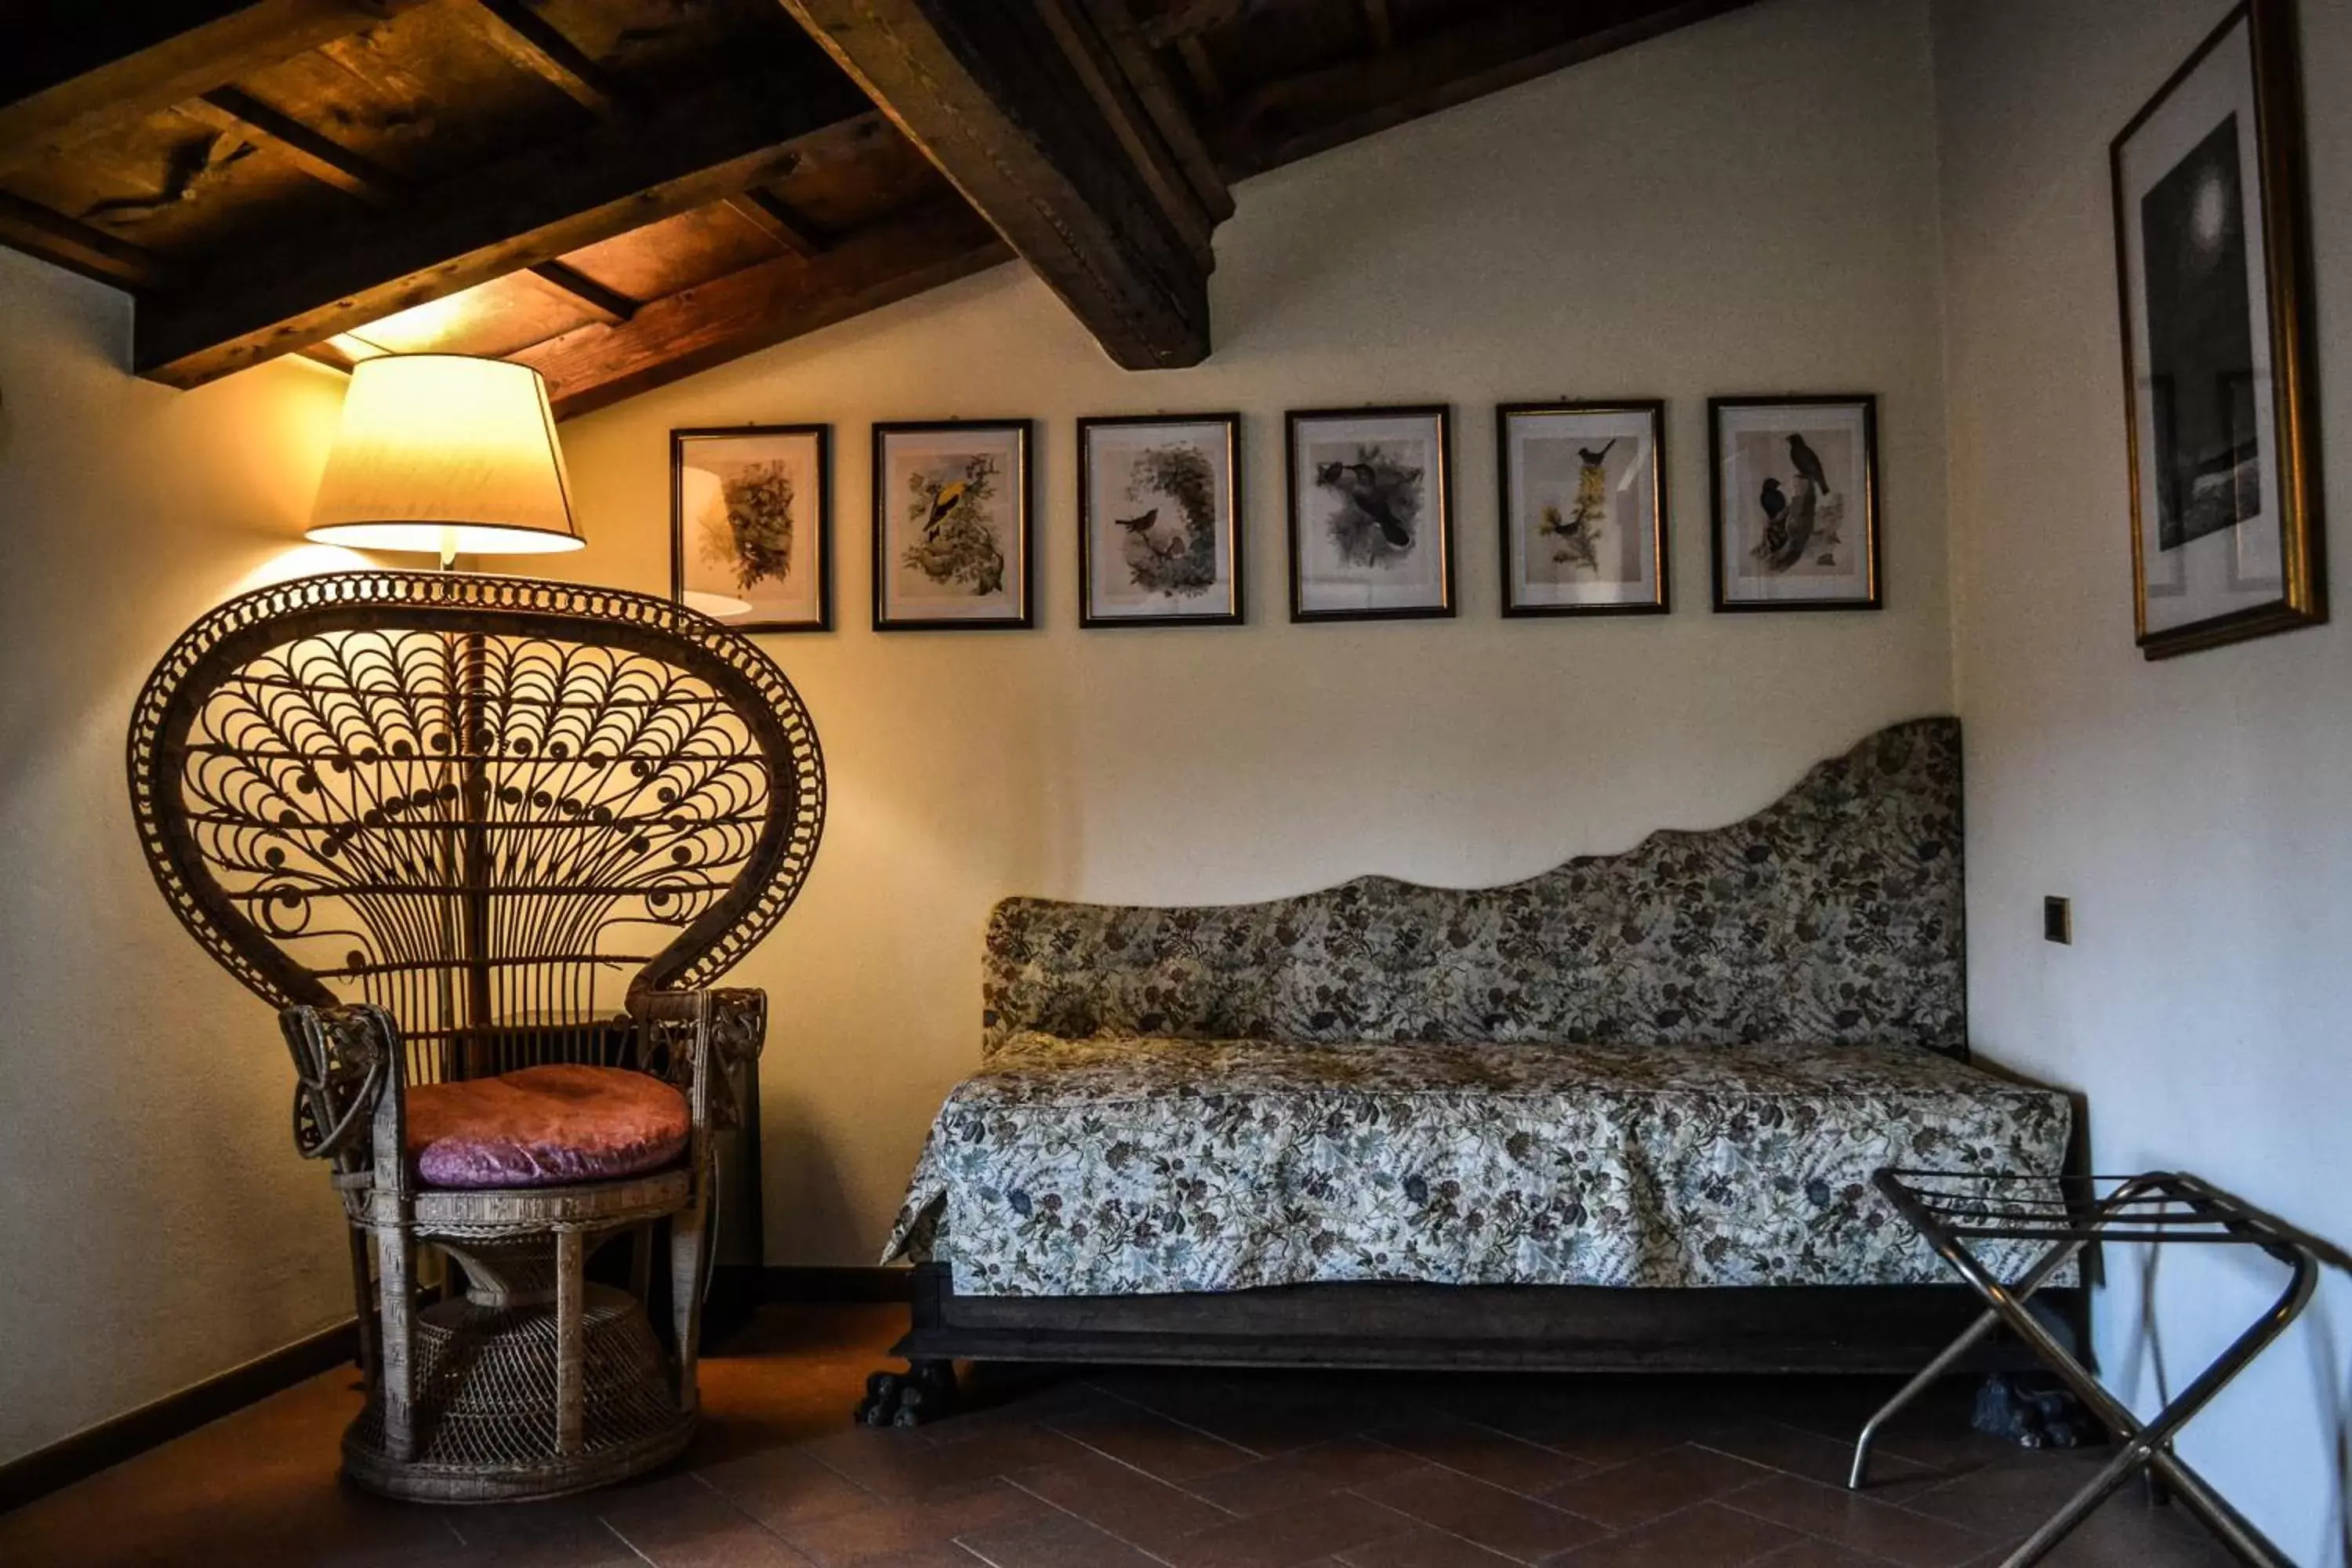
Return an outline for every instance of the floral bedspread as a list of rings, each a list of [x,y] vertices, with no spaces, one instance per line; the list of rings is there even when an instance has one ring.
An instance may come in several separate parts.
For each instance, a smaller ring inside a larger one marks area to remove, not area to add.
[[[2014,1083],[1914,1045],[1765,1046],[1312,1043],[1108,1035],[1076,1039],[1027,1031],[1003,1040],[982,1072],[955,1088],[937,1118],[885,1253],[950,1263],[960,1293],[1078,1295],[1221,1290],[1313,1281],[1367,1280],[1668,1287],[1948,1282],[1951,1275],[1868,1184],[1880,1165],[2059,1173],[2072,1119],[2063,1095]],[[2027,1259],[1988,1242],[1987,1261],[2014,1274]]]

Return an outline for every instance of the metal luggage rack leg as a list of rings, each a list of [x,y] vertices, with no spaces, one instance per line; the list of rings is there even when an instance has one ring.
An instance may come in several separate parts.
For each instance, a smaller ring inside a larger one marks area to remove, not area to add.
[[[1859,1434],[1848,1485],[1862,1489],[1873,1445],[1885,1425],[1997,1326],[2006,1326],[2116,1434],[2121,1442],[2113,1459],[2010,1556],[2000,1568],[2023,1568],[2041,1560],[2135,1472],[2147,1471],[2165,1484],[2239,1559],[2258,1568],[2294,1568],[2294,1563],[2171,1450],[2173,1436],[2292,1323],[2314,1294],[2319,1260],[2312,1242],[2293,1227],[2188,1174],[2167,1172],[2058,1179],[2021,1174],[1887,1168],[1876,1172],[1874,1184],[1931,1246],[1986,1300],[1988,1310],[1874,1414]],[[2031,1296],[2091,1244],[2098,1241],[2252,1245],[2291,1268],[2291,1278],[2279,1298],[2190,1384],[2144,1424],[2106,1388],[2027,1308]],[[2044,1243],[2047,1247],[2013,1284],[2004,1283],[1967,1245],[1982,1239]],[[2116,1183],[2105,1198],[2095,1197],[2096,1184]]]

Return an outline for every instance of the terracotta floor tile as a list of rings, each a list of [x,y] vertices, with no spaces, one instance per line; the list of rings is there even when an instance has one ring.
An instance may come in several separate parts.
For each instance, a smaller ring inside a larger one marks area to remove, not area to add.
[[[1495,1428],[1452,1417],[1435,1415],[1373,1430],[1374,1437],[1441,1466],[1524,1494],[1537,1494],[1591,1471],[1591,1464]]]
[[[1157,1553],[1177,1568],[1292,1568],[1411,1528],[1410,1520],[1350,1493],[1333,1493],[1274,1511],[1217,1526],[1174,1543]]]
[[[1086,1450],[1057,1430],[1024,1423],[991,1433],[987,1439],[941,1445],[903,1446],[882,1442],[870,1445],[834,1445],[816,1456],[828,1467],[867,1491],[884,1499],[932,1497],[947,1491],[982,1486],[1001,1477],[1075,1458]]]
[[[1423,1526],[1416,1526],[1407,1531],[1347,1549],[1339,1559],[1349,1568],[1510,1568],[1516,1561],[1452,1534]]]
[[[1644,1523],[1637,1528],[1545,1560],[1545,1568],[1737,1568],[1803,1539],[1795,1531],[1712,1503],[1702,1502]]]
[[[1441,1470],[1402,1478],[1377,1489],[1380,1502],[1422,1521],[1522,1562],[1531,1562],[1583,1543],[1603,1533],[1601,1528],[1556,1508],[1453,1471]]]
[[[778,1532],[821,1568],[846,1568],[893,1553],[932,1550],[959,1537],[1038,1518],[1053,1511],[1045,1502],[1004,1482],[993,1481],[982,1488],[930,1499],[887,1500],[859,1510],[780,1525]]]
[[[1685,1443],[1622,1465],[1596,1470],[1542,1493],[1540,1500],[1613,1529],[1626,1529],[1765,1479],[1772,1473],[1746,1460]]]
[[[1028,1521],[961,1536],[959,1545],[993,1568],[1158,1568],[1157,1561],[1078,1518],[1065,1514],[1051,1514]]]
[[[905,1323],[904,1306],[765,1309],[703,1363],[704,1427],[680,1467],[608,1489],[547,1503],[453,1510],[385,1502],[337,1480],[337,1440],[359,1402],[348,1370],[316,1379],[0,1519],[0,1564],[22,1568],[988,1568],[959,1538],[1013,1561],[1142,1568],[1139,1552],[1187,1568],[1493,1568],[1528,1559],[1580,1568],[1675,1560],[1675,1568],[1710,1568],[1761,1542],[1780,1542],[1750,1568],[1885,1568],[1909,1561],[1947,1568],[1959,1542],[1980,1568],[2042,1518],[2102,1456],[2025,1453],[1967,1433],[1968,1384],[1936,1391],[1882,1439],[1885,1482],[1860,1500],[1784,1475],[1648,1519],[1675,1485],[1710,1489],[1681,1468],[1730,1466],[1733,1456],[1841,1482],[1852,1432],[1893,1384],[1839,1380],[1423,1375],[990,1368],[965,1415],[916,1431],[851,1428],[846,1412]],[[2147,1510],[2136,1488],[2109,1504],[2050,1560],[2059,1568],[2226,1568],[2228,1559],[2182,1509]],[[1507,1489],[1538,1484],[1614,1521],[1646,1520],[1620,1533]],[[1508,1559],[1463,1538],[1471,1533],[1511,1551]],[[1207,1497],[1261,1511],[1237,1519]],[[1385,1505],[1411,1501],[1427,1523]]]
[[[1822,1484],[1843,1488],[1850,1472],[1853,1452],[1852,1439],[1835,1439],[1774,1422],[1749,1421],[1721,1427],[1696,1438],[1703,1446],[1755,1463],[1810,1479]],[[1871,1473],[1874,1482],[1888,1485],[1927,1473],[1929,1468],[1895,1453],[1880,1451],[1874,1454]]]
[[[1150,1551],[1231,1519],[1226,1511],[1104,1455],[1083,1449],[1078,1456],[1044,1468],[1018,1472],[1011,1479],[1023,1489],[1136,1545]]]
[[[1794,1476],[1782,1475],[1731,1494],[1723,1500],[1729,1506],[1909,1568],[1956,1568],[1994,1544],[1991,1538],[1930,1517]]]
[[[2029,1534],[2103,1469],[2111,1453],[2105,1448],[2027,1454],[2008,1463],[1991,1466],[1895,1500],[1910,1509],[1993,1535]],[[2134,1479],[2113,1501],[2137,1500],[2145,1496],[2141,1482]]]
[[[874,1495],[800,1449],[779,1448],[757,1452],[694,1471],[748,1514],[771,1527],[869,1508],[877,1500]]]
[[[1123,1411],[1055,1419],[1053,1429],[1082,1444],[1165,1481],[1179,1482],[1247,1463],[1259,1455],[1139,1407]]]
[[[1428,1467],[1413,1455],[1367,1437],[1352,1436],[1222,1470],[1185,1482],[1185,1490],[1231,1513],[1244,1516],[1266,1512],[1325,1492],[1357,1488],[1376,1492],[1373,1483]]]
[[[1802,1538],[1793,1544],[1759,1559],[1750,1568],[1886,1568],[1884,1560],[1866,1556],[1835,1543],[1813,1538]]]
[[[807,1568],[808,1560],[694,1474],[683,1474],[663,1479],[653,1485],[602,1495],[600,1512],[604,1524],[655,1568]]]

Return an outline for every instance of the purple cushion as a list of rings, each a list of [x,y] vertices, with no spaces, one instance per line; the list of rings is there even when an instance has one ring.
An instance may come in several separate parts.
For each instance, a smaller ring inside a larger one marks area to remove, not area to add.
[[[644,1073],[607,1067],[556,1065],[530,1068],[485,1079],[415,1086],[407,1090],[406,1148],[425,1185],[447,1188],[531,1187],[623,1177],[656,1170],[677,1160],[690,1137],[690,1112],[684,1096],[673,1087]]]

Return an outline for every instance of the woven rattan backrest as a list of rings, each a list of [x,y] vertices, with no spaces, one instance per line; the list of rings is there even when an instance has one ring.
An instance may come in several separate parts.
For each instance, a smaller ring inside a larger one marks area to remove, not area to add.
[[[669,602],[631,593],[467,574],[367,572],[299,580],[234,599],[195,625],[168,653],[141,694],[129,742],[131,796],[151,868],[182,921],[242,982],[274,1005],[368,1002],[387,1009],[409,1037],[411,1079],[471,1076],[547,1060],[606,1059],[627,1046],[616,1021],[637,989],[708,984],[737,962],[793,901],[816,849],[824,809],[822,765],[808,715],[782,671],[745,637]]]

